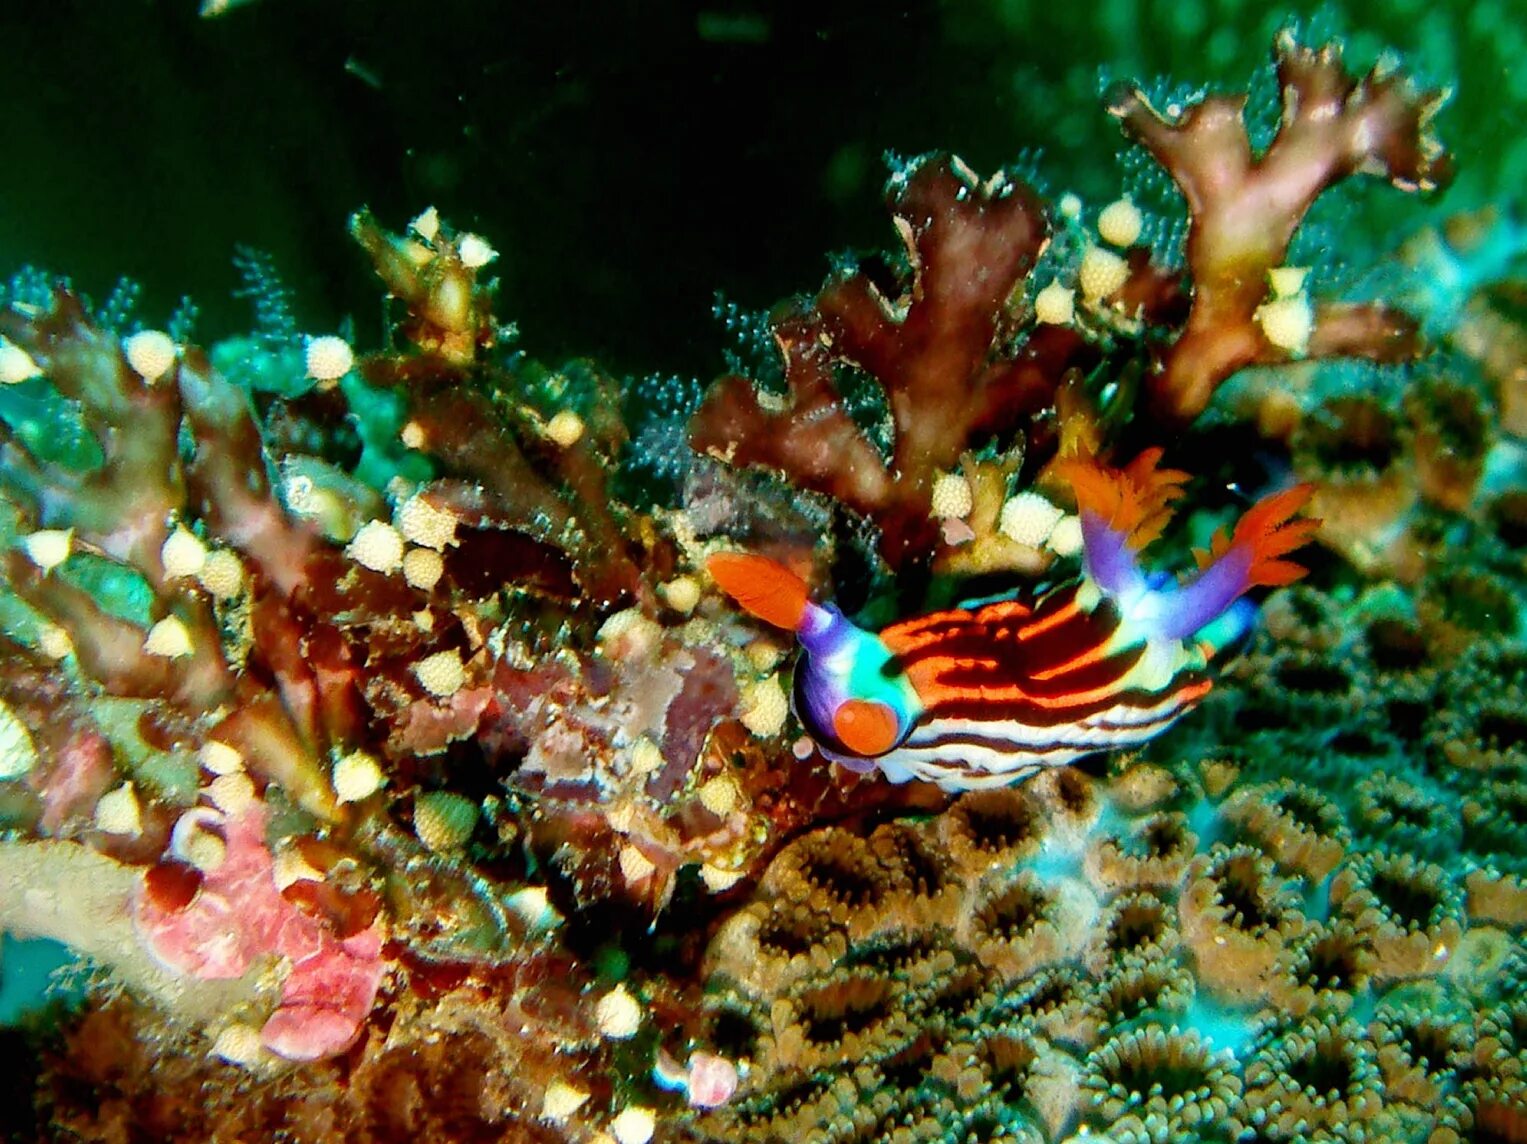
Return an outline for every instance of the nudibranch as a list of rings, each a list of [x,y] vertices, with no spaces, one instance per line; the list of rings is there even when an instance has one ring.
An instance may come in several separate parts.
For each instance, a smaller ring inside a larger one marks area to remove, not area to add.
[[[1188,474],[1158,467],[1161,451],[1153,448],[1118,470],[1091,459],[1062,462],[1056,469],[1075,492],[1083,537],[1082,568],[1076,578],[1036,593],[988,599],[904,620],[873,634],[857,626],[834,605],[813,603],[804,580],[774,561],[747,553],[715,553],[706,565],[719,586],[750,614],[795,634],[803,650],[794,672],[793,710],[824,756],[857,772],[879,768],[892,783],[920,779],[953,791],[1008,785],[1089,754],[1140,745],[1168,727],[1211,689],[1210,662],[1247,631],[1256,610],[1243,596],[1254,587],[1288,584],[1305,574],[1301,565],[1283,558],[1307,542],[1319,522],[1295,517],[1312,493],[1302,485],[1265,497],[1242,516],[1232,534],[1217,534],[1209,550],[1195,552],[1200,570],[1186,582],[1142,568],[1140,554],[1163,530]]]

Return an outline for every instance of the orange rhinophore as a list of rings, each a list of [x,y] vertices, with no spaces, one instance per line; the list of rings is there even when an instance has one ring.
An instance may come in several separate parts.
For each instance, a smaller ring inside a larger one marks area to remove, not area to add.
[[[810,603],[807,585],[799,576],[772,560],[748,553],[729,552],[713,554],[706,561],[706,569],[724,592],[751,614],[777,627],[796,632],[805,619]]]

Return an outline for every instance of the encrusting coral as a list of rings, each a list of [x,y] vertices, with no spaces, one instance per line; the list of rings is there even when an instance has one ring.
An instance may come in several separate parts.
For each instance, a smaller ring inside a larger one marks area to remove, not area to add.
[[[1354,79],[1337,49],[1276,42],[1277,128],[1260,132],[1237,96],[1154,102],[1136,87],[1111,88],[1106,107],[1187,201],[1180,262],[1156,243],[1140,196],[1124,195],[1092,216],[1070,195],[1053,208],[1012,170],[983,177],[947,154],[895,164],[886,195],[901,250],[848,265],[762,322],[775,350],[688,399],[680,382],[626,384],[586,361],[538,364],[493,313],[492,245],[426,211],[395,234],[363,210],[349,224],[394,304],[396,345],[369,353],[332,334],[303,338],[259,255],[240,255],[261,305],[262,332],[201,351],[179,330],[137,329],[65,285],[18,274],[0,312],[0,819],[6,827],[0,925],[71,944],[100,970],[89,999],[41,1044],[37,1121],[72,1139],[157,1139],[707,1141],[1453,1141],[1523,1137],[1527,765],[1521,640],[1520,329],[1493,279],[1486,299],[1408,315],[1385,299],[1326,300],[1342,281],[1289,263],[1314,200],[1350,176],[1428,190],[1449,167],[1429,128],[1440,101],[1387,62]],[[958,652],[917,663],[923,701],[986,704],[954,732],[961,755],[881,780],[872,771],[896,727],[867,702],[833,725],[841,767],[814,755],[813,670],[727,599],[792,632],[844,614],[810,599],[829,577],[868,623],[973,596],[971,605],[881,628],[910,657],[961,615]],[[1424,353],[1423,329],[1450,351],[1400,376],[1396,400],[1324,386],[1322,359],[1409,363]],[[993,640],[1032,641],[1021,694],[988,695],[969,675]],[[1405,250],[1411,265],[1475,256],[1500,220],[1476,218]],[[1202,571],[1179,587],[1132,557],[1156,539]],[[1222,529],[1232,493],[1290,471],[1299,479]],[[982,770],[976,731],[995,726],[1029,754]],[[1249,394],[1195,425],[1231,375],[1258,366]],[[1308,566],[1311,582],[1273,595],[1254,634],[1242,593],[1285,585]],[[752,591],[737,570],[767,571],[780,593]],[[990,596],[1019,578],[1041,603]]]

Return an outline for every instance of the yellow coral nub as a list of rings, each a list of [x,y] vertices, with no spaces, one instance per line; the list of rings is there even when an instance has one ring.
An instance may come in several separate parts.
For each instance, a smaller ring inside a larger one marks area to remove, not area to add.
[[[1303,292],[1305,281],[1309,273],[1309,267],[1285,267],[1270,269],[1267,274],[1269,287],[1274,298],[1287,298],[1297,296]]]
[[[400,440],[408,448],[417,450],[425,448],[428,438],[425,428],[417,420],[410,420],[404,424],[399,433]]]
[[[35,531],[23,538],[22,545],[29,559],[45,574],[65,562],[72,553],[73,543],[73,528],[67,529],[47,529]]]
[[[960,473],[940,473],[934,481],[931,493],[930,514],[937,519],[959,519],[968,515],[973,506],[973,494],[969,481]]]
[[[711,863],[704,863],[700,869],[700,876],[707,889],[713,893],[720,893],[734,885],[743,877],[743,871],[729,870]]]
[[[658,591],[667,605],[675,611],[686,615],[692,612],[699,602],[702,592],[701,584],[694,576],[680,576],[659,585]]]
[[[1062,510],[1038,492],[1025,491],[1007,500],[999,512],[998,531],[1014,542],[1036,548],[1044,544],[1064,515]]]
[[[229,1063],[245,1067],[256,1065],[267,1055],[259,1030],[248,1024],[238,1023],[225,1027],[218,1035],[212,1047],[213,1054]]]
[[[439,853],[454,851],[466,843],[475,828],[479,811],[472,801],[460,795],[443,791],[434,791],[419,795],[415,801],[414,816],[414,827],[417,838],[430,850]]]
[[[643,1017],[643,1006],[623,985],[618,985],[600,999],[595,1008],[596,1021],[601,1034],[611,1040],[621,1040],[628,1039],[635,1035],[640,1028]]]
[[[637,738],[631,745],[629,754],[631,771],[638,775],[653,774],[664,766],[665,761],[660,748],[650,737],[644,735]]]
[[[333,335],[308,338],[305,353],[305,368],[307,377],[322,382],[335,382],[347,375],[354,366],[354,357],[352,349],[344,339]]]
[[[334,796],[342,802],[361,802],[381,790],[386,781],[376,757],[365,751],[352,751],[335,763],[329,778],[334,786]]]
[[[470,269],[478,269],[485,266],[498,257],[498,252],[482,237],[474,233],[466,233],[461,235],[457,242],[457,253],[462,265]]]
[[[460,522],[458,517],[448,509],[438,508],[422,496],[415,494],[407,499],[398,509],[396,519],[397,527],[406,540],[421,547],[442,551],[447,547],[456,543],[456,531]]]
[[[251,778],[243,771],[216,777],[207,787],[205,793],[212,803],[227,815],[237,817],[249,809],[256,803],[256,792]]]
[[[150,655],[166,658],[179,658],[192,655],[193,647],[189,631],[178,617],[171,615],[157,622],[149,631],[143,645],[143,650]]]
[[[18,384],[34,378],[42,376],[42,370],[25,350],[0,335],[0,384]]]
[[[1093,246],[1087,249],[1083,256],[1079,273],[1079,284],[1084,298],[1090,303],[1096,304],[1119,290],[1128,279],[1128,263],[1119,255],[1101,247]]]
[[[1303,293],[1286,297],[1277,297],[1257,307],[1255,316],[1265,338],[1275,347],[1297,357],[1302,356],[1307,352],[1314,325],[1314,313],[1309,299]]]
[[[416,662],[412,669],[421,686],[432,695],[441,698],[446,698],[456,693],[464,684],[466,677],[465,669],[458,651],[451,649],[432,654]]]
[[[612,659],[638,660],[647,658],[659,645],[662,639],[662,628],[654,621],[647,618],[640,609],[632,607],[611,615],[600,628],[596,636],[601,652]]]
[[[218,812],[206,807],[197,807],[182,813],[172,830],[169,851],[173,855],[205,872],[215,871],[226,858],[226,843],[215,830],[222,819]]]
[[[434,206],[430,206],[409,222],[408,228],[427,242],[431,242],[435,239],[439,232],[440,221],[438,211]]]
[[[618,1144],[648,1144],[655,1130],[655,1116],[651,1109],[638,1106],[628,1106],[611,1123],[609,1127],[611,1132]]]
[[[195,577],[202,569],[207,559],[207,550],[202,541],[183,526],[177,526],[161,547],[160,556],[165,576],[170,579]]]
[[[518,917],[532,933],[539,933],[550,929],[561,921],[561,916],[550,903],[546,889],[541,886],[531,886],[512,893],[505,900],[505,906]]]
[[[1046,547],[1060,556],[1067,557],[1075,555],[1081,551],[1083,540],[1080,518],[1076,516],[1064,516],[1054,526],[1046,540]]]
[[[589,1100],[589,1093],[558,1079],[551,1082],[547,1087],[544,1094],[540,1118],[555,1124],[565,1124]]]
[[[581,417],[573,411],[564,409],[556,413],[545,425],[545,435],[561,448],[569,448],[584,435],[585,425]]]
[[[727,774],[721,774],[702,784],[697,792],[698,799],[705,808],[720,817],[724,817],[737,809],[742,793],[735,778]]]
[[[160,379],[174,366],[178,351],[174,341],[165,332],[154,330],[145,330],[132,335],[123,341],[123,352],[130,366],[146,381],[151,383]]]
[[[440,581],[444,573],[444,560],[440,553],[431,548],[411,548],[403,557],[402,568],[405,580],[410,586],[423,591],[431,591]]]
[[[198,752],[200,764],[214,775],[223,775],[237,773],[245,769],[243,755],[235,748],[225,743],[215,740],[209,740],[202,745]]]
[[[101,796],[95,806],[94,821],[97,830],[110,834],[135,837],[141,833],[142,825],[140,805],[132,782],[125,783]]]
[[[788,700],[777,675],[773,675],[745,687],[743,697],[744,708],[740,717],[744,726],[756,736],[766,738],[779,734],[784,727],[789,708]]]
[[[1075,291],[1057,281],[1052,281],[1037,293],[1034,302],[1035,320],[1041,324],[1068,325],[1074,319]]]
[[[278,848],[273,857],[272,878],[278,889],[282,890],[299,881],[324,881],[324,874],[311,865],[299,846],[287,844]]]
[[[74,650],[71,638],[63,628],[53,623],[43,622],[37,628],[37,647],[46,656],[55,660],[61,660],[72,654]]]
[[[1103,240],[1113,246],[1121,248],[1131,247],[1140,236],[1143,226],[1143,215],[1129,197],[1125,196],[1104,208],[1098,217],[1098,233]]]
[[[206,591],[218,600],[232,600],[240,594],[244,585],[244,570],[242,562],[236,553],[228,549],[216,549],[208,552],[198,576],[199,582]]]
[[[7,704],[0,700],[0,780],[18,778],[30,772],[38,761],[38,754],[30,732],[27,726]]]
[[[366,523],[357,531],[346,551],[355,562],[373,571],[390,575],[402,566],[404,551],[403,536],[387,522],[374,520]]]
[[[633,845],[628,844],[621,847],[617,856],[618,865],[626,882],[630,885],[636,885],[646,880],[655,872],[656,866],[640,849]]]

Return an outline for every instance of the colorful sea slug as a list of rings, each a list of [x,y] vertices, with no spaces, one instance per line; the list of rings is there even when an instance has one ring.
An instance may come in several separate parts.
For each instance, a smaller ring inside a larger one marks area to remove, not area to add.
[[[1075,491],[1084,538],[1081,575],[1033,593],[983,600],[901,621],[875,634],[859,628],[834,605],[813,603],[804,580],[772,560],[739,552],[711,556],[707,568],[725,592],[756,617],[795,633],[804,651],[793,676],[795,713],[824,756],[858,772],[879,768],[892,783],[919,778],[951,791],[1007,785],[1094,752],[1139,745],[1162,731],[1211,690],[1208,664],[1248,629],[1255,608],[1241,597],[1254,586],[1286,585],[1304,574],[1302,566],[1282,558],[1307,542],[1318,522],[1294,518],[1312,494],[1304,485],[1270,495],[1245,513],[1231,535],[1219,534],[1208,551],[1195,552],[1201,570],[1186,583],[1142,569],[1138,554],[1162,533],[1188,474],[1158,467],[1161,451],[1153,448],[1120,470],[1090,460],[1067,460],[1056,467]]]

